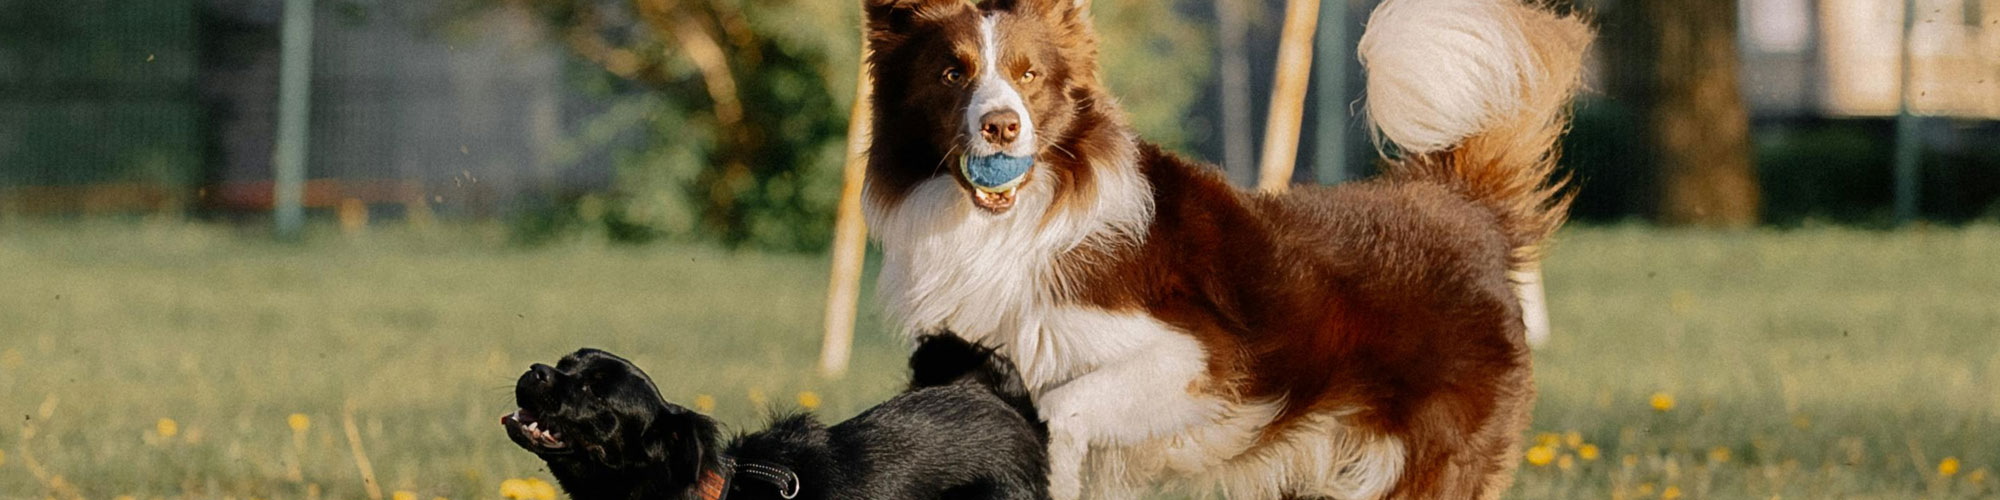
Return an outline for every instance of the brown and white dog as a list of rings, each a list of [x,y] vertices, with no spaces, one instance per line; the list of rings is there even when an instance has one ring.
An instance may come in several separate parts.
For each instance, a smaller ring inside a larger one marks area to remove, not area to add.
[[[1562,221],[1567,199],[1548,177],[1590,30],[1582,21],[1509,0],[1391,0],[1372,14],[1360,53],[1369,68],[1368,114],[1391,155],[1380,179],[1273,195],[1234,190],[1215,169],[1181,159],[1139,139],[1099,80],[1095,37],[1081,0],[865,0],[875,126],[867,174],[866,215],[886,254],[879,288],[890,313],[908,332],[951,329],[1015,359],[1050,429],[1051,484],[1056,498],[1132,498],[1159,484],[1238,498],[1493,498],[1510,483],[1533,392],[1521,309],[1508,277]],[[1033,159],[1025,175],[1003,183],[976,161],[1006,157]]]

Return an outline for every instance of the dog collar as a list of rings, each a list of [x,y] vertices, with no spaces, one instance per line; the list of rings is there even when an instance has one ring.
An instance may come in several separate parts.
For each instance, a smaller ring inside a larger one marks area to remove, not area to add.
[[[801,491],[802,485],[797,475],[789,469],[782,466],[754,463],[737,463],[735,469],[737,473],[766,481],[776,486],[781,497],[788,500],[795,498]]]
[[[702,500],[725,500],[729,486],[728,479],[712,470],[703,471],[701,479],[697,486],[697,492]]]
[[[776,486],[780,497],[789,500],[794,498],[801,492],[802,483],[794,472],[784,466],[758,463],[741,463],[724,456],[722,469],[730,472],[727,476],[712,470],[704,472],[696,488],[701,500],[726,500],[729,492],[736,487],[735,477],[739,474],[758,479]]]

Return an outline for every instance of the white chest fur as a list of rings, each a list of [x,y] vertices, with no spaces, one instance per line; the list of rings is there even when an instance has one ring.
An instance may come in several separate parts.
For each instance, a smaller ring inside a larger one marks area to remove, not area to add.
[[[884,263],[877,290],[892,320],[911,334],[943,328],[998,349],[1014,358],[1032,388],[1040,388],[1089,370],[1099,362],[1125,354],[1133,347],[1167,335],[1180,336],[1156,321],[1133,315],[1111,314],[1067,304],[1071,292],[1056,265],[1057,257],[1082,245],[1130,245],[1142,240],[1152,212],[1150,187],[1131,165],[1102,169],[1094,199],[1071,200],[1062,208],[1053,207],[1057,189],[1052,179],[1023,185],[1010,212],[994,215],[975,208],[953,179],[939,176],[913,187],[895,206],[867,203],[865,212],[874,235],[883,243]]]
[[[1000,216],[984,213],[964,201],[965,195],[949,178],[938,178],[918,186],[897,209],[869,208],[870,224],[884,243],[884,264],[877,291],[894,321],[911,335],[941,328],[995,348],[1014,359],[1032,389],[1042,388],[1093,368],[1102,361],[1125,355],[1135,346],[1178,334],[1144,316],[1111,313],[1065,304],[1054,257],[1090,240],[1095,225],[1068,215],[1045,217],[1052,188],[1034,183],[1022,188],[1014,211]]]

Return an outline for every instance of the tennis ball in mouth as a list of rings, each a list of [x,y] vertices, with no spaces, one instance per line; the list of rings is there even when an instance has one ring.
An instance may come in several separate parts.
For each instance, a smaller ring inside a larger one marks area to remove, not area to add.
[[[1033,158],[1025,156],[1019,157],[1002,154],[984,156],[968,156],[964,158],[963,172],[968,181],[976,187],[991,190],[1004,190],[1012,187],[1023,178],[1033,163]]]

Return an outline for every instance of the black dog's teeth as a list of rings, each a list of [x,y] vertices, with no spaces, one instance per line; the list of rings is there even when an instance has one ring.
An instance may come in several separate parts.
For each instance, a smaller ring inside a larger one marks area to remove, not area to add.
[[[529,438],[545,447],[552,448],[559,448],[564,447],[564,443],[561,441],[558,433],[552,430],[540,428],[540,422],[529,421],[522,428]]]

